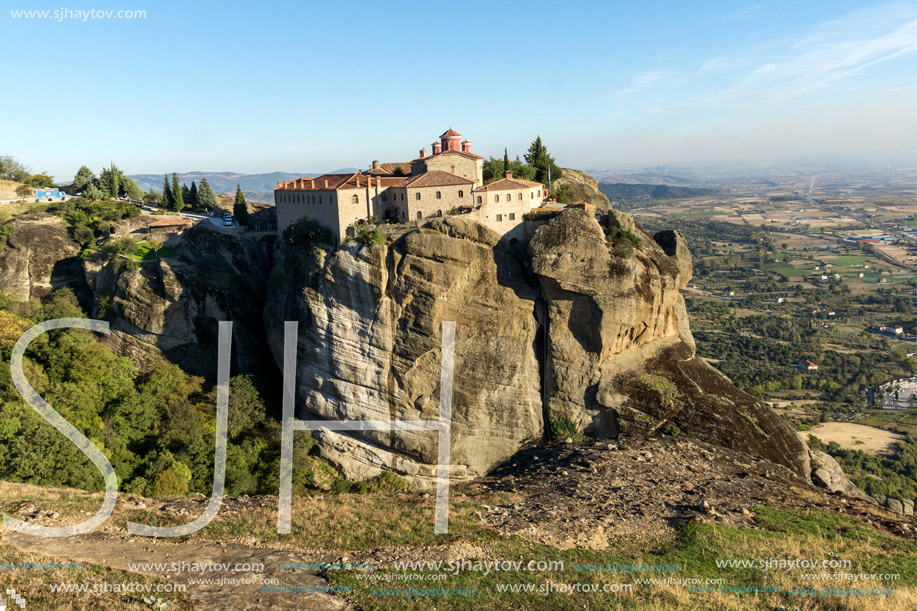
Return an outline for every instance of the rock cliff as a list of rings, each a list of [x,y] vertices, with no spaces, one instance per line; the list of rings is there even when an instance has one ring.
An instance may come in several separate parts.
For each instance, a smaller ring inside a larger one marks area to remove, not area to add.
[[[442,219],[400,237],[390,247],[354,245],[331,252],[298,248],[278,243],[264,318],[277,363],[281,363],[283,320],[299,320],[297,403],[302,418],[430,420],[438,415],[441,322],[456,321],[456,355],[452,457],[455,475],[477,475],[551,434],[614,436],[620,431],[653,432],[671,428],[738,450],[747,451],[788,467],[808,482],[808,453],[791,428],[759,401],[745,394],[696,356],[680,291],[690,279],[691,259],[683,238],[674,231],[648,236],[626,214],[611,212],[604,228],[586,211],[569,210],[537,228],[526,249],[506,246],[490,230],[458,216]],[[422,485],[430,482],[436,455],[436,436],[427,432],[344,434],[323,432],[318,435],[319,450],[352,477],[365,478],[389,468]],[[616,249],[613,241],[623,235],[637,244],[631,254]]]
[[[599,212],[605,212],[610,210],[612,206],[607,196],[599,190],[597,181],[591,176],[585,172],[573,169],[563,168],[563,176],[553,182],[555,187],[567,186],[571,190],[573,201],[584,201],[595,206]]]
[[[274,367],[265,343],[262,314],[272,260],[270,243],[227,234],[210,228],[208,224],[199,224],[178,238],[173,237],[165,243],[177,254],[142,264],[137,270],[119,270],[113,262],[102,263],[84,262],[86,280],[97,304],[95,315],[110,320],[112,333],[105,339],[119,352],[142,364],[153,347],[191,373],[213,377],[216,370],[217,344],[217,321],[233,320],[233,372],[273,371]]]
[[[10,233],[5,247],[0,249],[0,290],[13,300],[22,302],[45,296],[55,289],[65,286],[78,286],[82,281],[82,273],[79,260],[80,246],[71,239],[67,226],[61,219],[49,214],[29,214],[16,217],[4,225]]]

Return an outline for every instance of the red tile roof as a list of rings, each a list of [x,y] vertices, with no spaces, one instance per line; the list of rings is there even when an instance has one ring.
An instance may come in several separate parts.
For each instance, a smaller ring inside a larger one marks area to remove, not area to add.
[[[441,138],[461,136],[461,134],[460,134],[451,128],[446,132],[444,133],[439,137]]]
[[[398,184],[393,186],[414,188],[421,187],[430,187],[460,185],[472,185],[477,181],[467,178],[439,170],[434,170],[422,174],[404,179]]]
[[[483,191],[496,191],[522,189],[526,189],[535,187],[544,188],[542,183],[512,178],[505,178],[503,179],[489,183],[477,189],[476,192]]]
[[[433,157],[445,156],[450,155],[458,155],[463,156],[467,158],[478,159],[482,159],[484,158],[473,153],[464,151],[456,150],[446,150],[439,153],[435,154],[423,159],[419,159],[414,161],[424,161]]]
[[[386,187],[392,186],[402,181],[404,177],[373,176],[358,172],[345,174],[327,174],[314,178],[305,177],[292,181],[286,181],[274,191],[320,191],[344,189],[366,188],[371,178],[374,186]]]
[[[179,226],[186,227],[190,224],[190,220],[183,218],[173,218],[171,219],[166,219],[156,220],[150,223],[149,227],[175,227]]]

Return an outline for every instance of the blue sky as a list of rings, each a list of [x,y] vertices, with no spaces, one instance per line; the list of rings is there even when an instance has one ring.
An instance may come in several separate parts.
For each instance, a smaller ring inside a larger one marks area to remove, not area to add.
[[[913,165],[917,132],[917,4],[834,1],[666,3],[464,1],[452,6],[428,2],[257,2],[185,3],[142,0],[64,4],[27,0],[7,0],[0,16],[0,31],[8,66],[0,103],[0,154],[11,154],[32,167],[66,178],[84,163],[96,170],[112,159],[129,173],[176,171],[316,171],[409,159],[451,125],[466,136],[480,155],[520,154],[538,133],[562,165],[585,168],[863,158]],[[144,19],[15,19],[10,10],[146,10]]]

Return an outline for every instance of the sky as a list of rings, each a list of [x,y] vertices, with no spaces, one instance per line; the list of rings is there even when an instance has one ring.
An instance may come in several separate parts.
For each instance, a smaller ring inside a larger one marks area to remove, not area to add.
[[[537,134],[562,166],[589,169],[649,166],[845,160],[914,165],[917,128],[917,4],[810,0],[787,2],[654,2],[467,0],[460,2],[183,2],[136,0],[65,5],[64,1],[6,0],[0,14],[0,32],[7,71],[0,87],[0,155],[12,155],[30,167],[66,180],[84,163],[96,171],[114,160],[127,174],[198,171],[314,172],[410,159],[451,126],[472,141],[472,150],[484,156],[522,155]],[[133,18],[80,14],[87,9],[138,12]],[[49,18],[27,17],[18,11],[51,11]]]

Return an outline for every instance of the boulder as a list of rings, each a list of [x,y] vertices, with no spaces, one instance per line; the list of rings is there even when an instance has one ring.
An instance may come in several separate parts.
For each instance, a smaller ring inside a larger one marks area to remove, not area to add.
[[[834,458],[822,451],[810,449],[813,483],[830,491],[871,502],[876,502],[873,498],[858,489],[845,475],[840,466]]]

